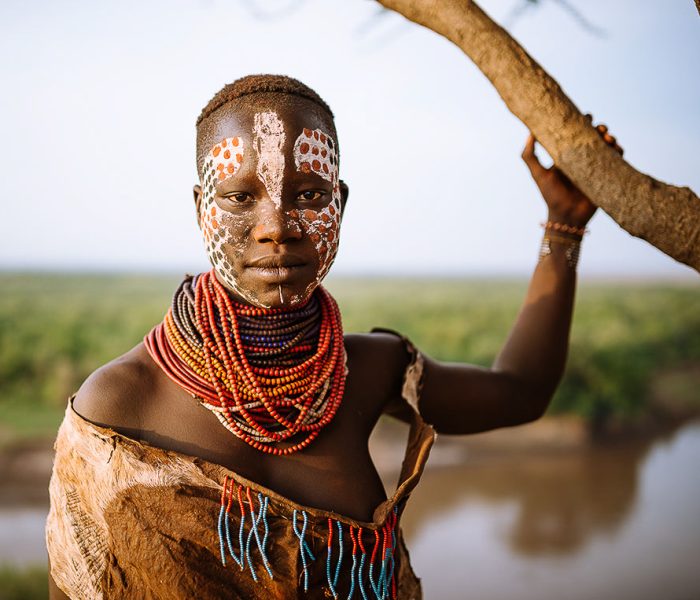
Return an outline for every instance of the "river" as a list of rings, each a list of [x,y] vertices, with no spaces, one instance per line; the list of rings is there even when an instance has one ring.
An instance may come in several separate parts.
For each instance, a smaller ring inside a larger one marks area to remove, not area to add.
[[[700,594],[700,423],[695,422],[665,437],[593,447],[587,450],[520,457],[516,455],[427,471],[404,512],[403,525],[415,572],[422,578],[426,598],[494,600],[698,600]]]
[[[401,520],[415,573],[422,579],[426,599],[525,600],[697,600],[700,591],[700,421],[685,424],[675,431],[650,438],[600,444],[584,449],[532,453],[508,452],[492,456],[477,453],[456,464],[429,465]],[[43,530],[46,505],[17,507],[6,503],[0,507],[0,563],[20,567],[46,563]]]

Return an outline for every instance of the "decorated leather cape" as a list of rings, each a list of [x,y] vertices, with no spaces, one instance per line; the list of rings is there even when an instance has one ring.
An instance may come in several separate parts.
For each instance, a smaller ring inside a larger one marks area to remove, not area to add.
[[[74,411],[71,396],[55,444],[55,460],[50,485],[50,510],[45,531],[53,581],[73,600],[137,598],[141,599],[324,598],[421,598],[420,582],[412,570],[400,526],[400,517],[409,496],[419,480],[436,434],[417,412],[423,357],[406,341],[413,357],[404,378],[403,397],[414,410],[399,482],[394,494],[375,509],[371,522],[356,521],[340,514],[298,504],[223,467],[191,456],[150,446],[89,422]]]

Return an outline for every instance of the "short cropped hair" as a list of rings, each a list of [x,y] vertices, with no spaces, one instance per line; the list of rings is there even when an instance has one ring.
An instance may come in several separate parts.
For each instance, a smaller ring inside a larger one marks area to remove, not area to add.
[[[212,97],[202,110],[196,122],[197,126],[212,113],[223,105],[231,101],[248,95],[266,93],[279,93],[295,95],[314,102],[320,107],[334,120],[334,116],[328,104],[312,89],[298,80],[284,75],[256,74],[258,75],[249,75],[238,79],[226,85]]]
[[[245,98],[245,100],[255,104],[258,99],[254,97],[259,95],[260,101],[264,103],[266,95],[278,95],[281,102],[289,102],[294,97],[304,99],[313,103],[319,108],[322,113],[328,116],[331,129],[328,133],[334,138],[336,145],[336,155],[339,160],[339,147],[333,114],[329,106],[320,96],[317,92],[298,80],[284,75],[258,74],[242,77],[226,85],[212,97],[202,110],[196,122],[197,134],[197,168],[199,173],[207,149],[200,147],[200,138],[205,120],[227,103]],[[285,94],[290,100],[283,100]]]

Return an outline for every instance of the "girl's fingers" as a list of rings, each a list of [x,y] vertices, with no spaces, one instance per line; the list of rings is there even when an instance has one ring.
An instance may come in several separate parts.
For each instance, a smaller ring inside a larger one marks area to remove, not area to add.
[[[544,174],[547,170],[540,163],[535,153],[535,138],[531,132],[521,155],[522,158],[528,167],[533,177],[537,178]]]

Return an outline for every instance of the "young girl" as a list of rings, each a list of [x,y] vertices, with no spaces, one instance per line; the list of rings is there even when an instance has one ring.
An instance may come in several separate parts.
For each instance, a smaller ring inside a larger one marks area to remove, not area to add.
[[[197,122],[197,165],[201,183],[194,188],[195,205],[212,271],[183,280],[165,317],[135,348],[94,372],[70,400],[57,439],[47,531],[52,598],[363,598],[420,598],[421,591],[401,535],[400,518],[410,494],[418,482],[436,433],[467,434],[534,421],[544,413],[564,369],[574,296],[578,250],[586,224],[597,208],[556,168],[544,169],[535,158],[532,135],[522,155],[543,195],[549,211],[538,262],[516,324],[491,368],[437,362],[420,354],[404,337],[389,331],[344,335],[337,304],[321,284],[335,257],[349,188],[340,178],[338,141],[331,110],[313,90],[292,78],[266,75],[245,77],[223,88],[205,107]],[[384,412],[412,425],[397,490],[388,499],[368,451],[368,437]]]

